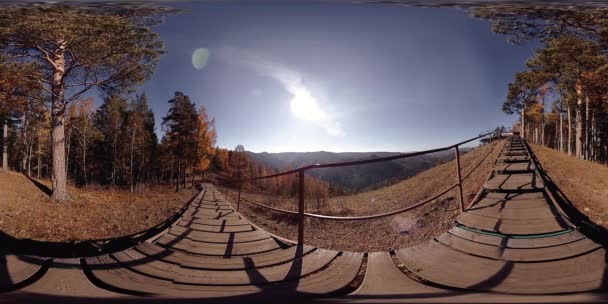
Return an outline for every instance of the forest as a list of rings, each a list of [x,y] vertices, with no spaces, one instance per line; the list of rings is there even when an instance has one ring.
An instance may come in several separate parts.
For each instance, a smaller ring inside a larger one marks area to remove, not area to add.
[[[563,6],[506,5],[481,7],[472,9],[473,16],[491,21],[493,31],[508,36],[509,41],[516,44],[523,44],[539,41],[543,44],[526,63],[526,69],[517,73],[508,85],[508,92],[502,109],[505,113],[519,115],[517,126],[524,138],[531,142],[553,148],[578,158],[608,164],[608,15],[606,8],[579,6],[576,10]]]
[[[157,63],[164,52],[162,40],[150,27],[160,23],[163,17],[177,12],[164,7],[117,5],[93,6],[41,5],[6,5],[0,12],[0,124],[2,128],[2,168],[14,170],[38,178],[50,178],[52,183],[52,198],[58,202],[70,199],[65,186],[68,181],[79,186],[97,186],[127,188],[132,192],[140,191],[148,185],[172,182],[177,190],[186,186],[187,171],[192,181],[214,163],[226,168],[229,160],[227,151],[214,147],[216,138],[215,119],[209,116],[204,106],[199,106],[179,91],[168,101],[172,106],[162,119],[162,139],[157,137],[157,126],[145,92],[137,93],[138,87],[151,76]],[[95,106],[95,98],[101,99],[100,106]]]

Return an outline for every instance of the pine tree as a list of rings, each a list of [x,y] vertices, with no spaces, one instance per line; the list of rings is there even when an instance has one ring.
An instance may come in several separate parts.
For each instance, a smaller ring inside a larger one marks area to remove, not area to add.
[[[62,201],[68,198],[66,185],[65,134],[65,112],[69,103],[77,99],[91,89],[97,88],[106,92],[116,92],[140,84],[151,75],[161,53],[162,43],[159,38],[142,19],[150,20],[150,16],[163,11],[150,9],[136,13],[135,9],[113,6],[96,7],[83,5],[44,5],[6,5],[0,11],[0,50],[10,58],[21,61],[34,62],[46,72],[42,75],[31,75],[33,79],[43,84],[51,96],[52,171],[53,200]]]
[[[189,97],[180,92],[175,92],[174,98],[170,100],[171,106],[168,113],[163,119],[162,125],[166,128],[165,138],[170,150],[176,158],[176,191],[179,191],[181,182],[184,188],[186,183],[186,175],[185,168],[194,163],[196,154],[196,146],[198,115],[194,104]]]

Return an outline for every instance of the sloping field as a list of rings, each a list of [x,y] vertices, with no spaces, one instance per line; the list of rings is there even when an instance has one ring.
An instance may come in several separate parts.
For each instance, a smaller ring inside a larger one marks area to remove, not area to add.
[[[538,145],[530,144],[541,164],[553,181],[574,205],[579,210],[597,224],[608,227],[608,168],[607,166],[571,157],[564,153]]]
[[[457,197],[458,191],[455,189],[429,204],[408,212],[375,220],[351,221],[339,221],[306,219],[305,234],[305,243],[322,248],[350,251],[377,251],[394,249],[421,243],[447,230],[460,212]],[[457,179],[455,168],[457,164],[453,161],[433,168],[404,181],[379,189],[350,196],[331,198],[319,213],[344,216],[353,215],[366,215],[389,211],[405,207],[430,197],[455,183]],[[491,169],[491,163],[497,156],[504,142],[500,142],[477,148],[461,157],[461,161],[463,176],[479,163],[482,163],[464,182],[465,201],[469,202],[483,184]],[[242,202],[239,211],[252,222],[277,235],[291,239],[297,239],[296,217],[275,212]],[[280,207],[295,210],[296,200],[281,203]],[[260,197],[251,196],[255,201],[264,202]],[[229,196],[229,202],[235,204],[234,196]],[[316,212],[316,210],[306,210],[310,212]]]
[[[0,231],[16,238],[50,241],[72,241],[116,237],[141,231],[162,222],[180,209],[193,194],[189,191],[183,191],[176,193],[169,189],[157,189],[144,194],[134,194],[124,191],[94,190],[86,190],[69,187],[71,198],[70,202],[60,203],[52,202],[49,197],[44,191],[48,191],[48,181],[40,181],[30,180],[22,174],[0,170]]]

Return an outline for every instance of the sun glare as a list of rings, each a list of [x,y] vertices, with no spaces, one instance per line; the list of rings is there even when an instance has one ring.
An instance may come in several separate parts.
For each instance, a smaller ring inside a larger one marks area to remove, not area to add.
[[[316,122],[322,121],[325,117],[325,113],[321,110],[317,103],[316,99],[312,96],[308,90],[304,89],[300,89],[295,92],[290,104],[292,113],[298,118]]]

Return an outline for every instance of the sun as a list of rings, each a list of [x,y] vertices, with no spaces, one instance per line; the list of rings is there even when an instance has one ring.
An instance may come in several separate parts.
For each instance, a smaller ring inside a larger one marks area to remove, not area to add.
[[[311,94],[308,90],[300,88],[295,91],[292,99],[290,104],[292,113],[297,117],[301,119],[317,122],[321,121],[325,119],[325,115],[324,111],[320,108],[315,98]]]

